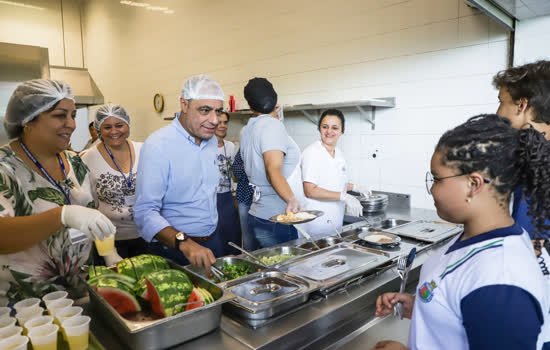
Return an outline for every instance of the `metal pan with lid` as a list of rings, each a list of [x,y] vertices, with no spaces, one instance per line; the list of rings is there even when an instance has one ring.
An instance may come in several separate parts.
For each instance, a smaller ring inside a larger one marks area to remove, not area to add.
[[[381,231],[377,231],[365,230],[359,234],[359,238],[371,244],[381,246],[386,246],[399,244],[402,239],[398,236],[387,232]]]

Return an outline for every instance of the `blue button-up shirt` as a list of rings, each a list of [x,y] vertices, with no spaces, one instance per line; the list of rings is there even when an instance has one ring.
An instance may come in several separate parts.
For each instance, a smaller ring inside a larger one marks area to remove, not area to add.
[[[213,233],[216,228],[218,219],[216,203],[216,189],[219,182],[219,173],[216,159],[217,155],[217,139],[203,140],[200,146],[196,144],[194,139],[182,126],[177,117],[171,124],[157,131],[148,137],[141,149],[136,188],[136,203],[134,207],[134,218],[140,234],[147,241],[151,241],[157,233],[166,227],[170,226],[191,236],[207,236]]]

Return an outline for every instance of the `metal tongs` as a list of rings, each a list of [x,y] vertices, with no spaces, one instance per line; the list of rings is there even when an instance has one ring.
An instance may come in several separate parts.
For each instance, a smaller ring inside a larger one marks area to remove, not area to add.
[[[213,265],[212,264],[211,269],[212,274],[222,282],[224,282],[228,280],[228,279],[224,272]]]
[[[408,278],[408,274],[411,268],[412,268],[412,264],[414,260],[416,252],[416,248],[412,248],[408,255],[400,255],[397,265],[398,274],[402,279],[400,287],[399,293],[403,293],[405,291],[406,283]],[[401,318],[399,319],[403,319],[403,307],[401,302],[398,302],[395,306],[395,314]]]

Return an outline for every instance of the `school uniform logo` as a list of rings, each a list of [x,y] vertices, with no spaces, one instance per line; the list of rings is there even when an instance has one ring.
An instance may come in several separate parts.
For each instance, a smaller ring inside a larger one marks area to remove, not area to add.
[[[418,294],[422,302],[427,303],[431,301],[433,299],[434,295],[434,290],[437,286],[433,280],[430,282],[425,282],[418,290]]]

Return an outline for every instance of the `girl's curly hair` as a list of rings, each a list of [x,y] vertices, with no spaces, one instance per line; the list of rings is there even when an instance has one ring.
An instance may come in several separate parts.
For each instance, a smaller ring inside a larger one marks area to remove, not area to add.
[[[436,147],[436,151],[444,151],[443,161],[451,166],[458,168],[462,173],[467,174],[474,172],[481,172],[488,178],[498,193],[502,194],[508,203],[511,194],[518,186],[522,186],[522,190],[529,205],[528,215],[532,218],[532,222],[536,229],[535,235],[544,236],[550,228],[545,219],[550,217],[550,144],[543,135],[531,127],[519,130],[512,128],[509,121],[494,114],[474,116],[464,123],[445,133],[440,139]]]

